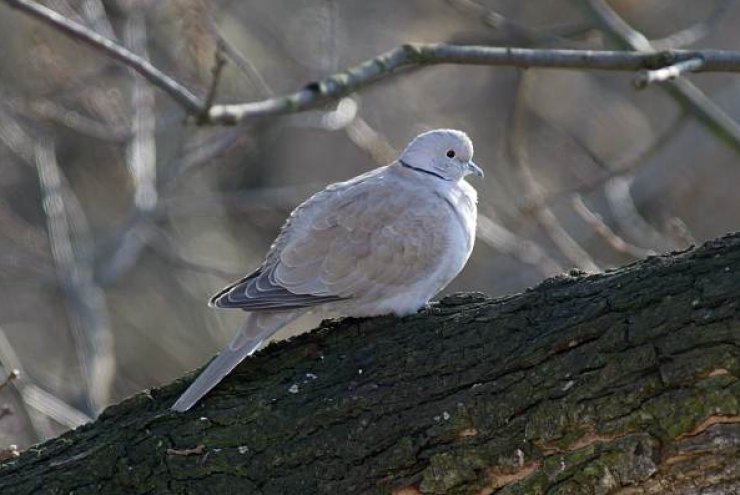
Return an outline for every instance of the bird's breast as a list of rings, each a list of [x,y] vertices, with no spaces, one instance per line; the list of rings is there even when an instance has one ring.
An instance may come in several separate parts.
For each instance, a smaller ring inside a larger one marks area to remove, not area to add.
[[[477,216],[476,194],[474,189],[465,183],[469,187],[465,188],[461,187],[451,188],[449,190],[437,192],[436,196],[442,200],[451,215],[451,220],[449,223],[450,235],[456,238],[456,240],[462,242],[465,247],[465,261],[472,251],[475,239]]]
[[[438,204],[444,205],[445,213],[446,248],[444,255],[440,257],[437,269],[431,276],[428,285],[432,292],[429,297],[440,291],[456,277],[466,264],[473,249],[475,239],[477,212],[474,190],[472,195],[462,189],[453,189],[436,193]]]

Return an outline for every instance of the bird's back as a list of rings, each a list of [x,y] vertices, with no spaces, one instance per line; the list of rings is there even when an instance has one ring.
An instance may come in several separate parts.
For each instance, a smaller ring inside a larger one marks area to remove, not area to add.
[[[239,307],[249,311],[290,309],[318,306],[338,307],[341,311],[355,316],[388,313],[406,313],[415,311],[457,274],[469,256],[472,245],[465,218],[470,213],[458,211],[457,196],[466,197],[458,190],[453,194],[438,191],[416,177],[400,174],[391,166],[379,168],[350,181],[332,184],[297,207],[286,222],[259,270],[218,295],[216,305],[223,307]]]

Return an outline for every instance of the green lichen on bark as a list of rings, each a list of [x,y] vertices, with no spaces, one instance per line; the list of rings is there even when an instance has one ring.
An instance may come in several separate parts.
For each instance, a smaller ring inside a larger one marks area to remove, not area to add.
[[[606,274],[556,277],[525,293],[495,300],[478,295],[453,295],[419,314],[401,319],[390,317],[329,321],[313,332],[270,347],[242,365],[190,413],[176,415],[167,409],[191,378],[134,397],[108,409],[96,422],[32,449],[0,467],[1,493],[389,493],[406,488],[406,493],[595,494],[620,493],[699,493],[702,488],[740,490],[740,381],[740,235],[731,235],[689,252],[650,259]]]

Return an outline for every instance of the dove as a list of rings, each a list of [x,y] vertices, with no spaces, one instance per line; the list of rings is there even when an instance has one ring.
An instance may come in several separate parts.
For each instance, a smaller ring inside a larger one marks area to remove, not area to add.
[[[404,316],[419,311],[462,270],[473,250],[477,216],[477,192],[464,178],[471,173],[483,177],[483,171],[473,161],[473,144],[464,131],[440,129],[420,134],[410,142],[396,161],[344,182],[331,184],[302,203],[291,213],[258,269],[215,294],[209,303],[217,308],[237,308],[248,312],[246,319],[227,347],[217,355],[171,407],[175,411],[187,411],[268,338],[281,328],[307,312],[320,310],[355,317],[368,317],[389,314]]]

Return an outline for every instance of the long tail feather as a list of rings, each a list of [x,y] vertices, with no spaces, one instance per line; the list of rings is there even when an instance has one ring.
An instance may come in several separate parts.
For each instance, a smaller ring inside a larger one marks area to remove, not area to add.
[[[227,347],[217,355],[178,399],[170,409],[181,412],[187,411],[212,389],[244,359],[256,351],[264,340],[268,338],[278,330],[298,316],[292,313],[253,313],[248,316],[238,332]]]

